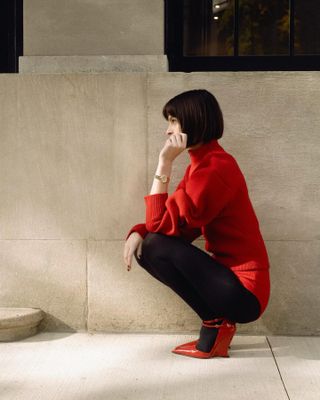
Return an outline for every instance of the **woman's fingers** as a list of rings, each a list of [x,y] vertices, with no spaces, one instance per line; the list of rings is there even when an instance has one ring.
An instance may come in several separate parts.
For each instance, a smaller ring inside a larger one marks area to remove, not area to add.
[[[186,147],[188,135],[186,133],[182,133],[182,141],[185,145]]]
[[[127,256],[127,270],[130,271],[131,269],[132,258],[132,254],[129,252]]]
[[[187,134],[181,132],[180,134],[180,138],[181,142],[180,143],[182,147],[186,147],[187,139]]]
[[[142,239],[138,241],[136,240],[126,242],[124,249],[123,255],[125,264],[127,265],[127,270],[129,271],[131,270],[132,262],[133,255],[135,254],[136,257],[140,259],[142,252],[141,247],[142,249],[142,244],[143,240]]]
[[[124,249],[123,256],[125,264],[127,264],[128,258],[129,248],[126,244],[124,247]]]
[[[177,133],[170,136],[171,142],[174,145],[179,147],[183,147],[184,143],[188,142],[187,141],[187,134],[180,132],[182,133]]]
[[[142,241],[140,241],[140,242],[137,249],[137,254],[139,259],[141,258],[142,250]]]
[[[179,136],[178,134],[174,134],[170,137],[172,145],[175,146],[179,146],[179,140],[178,136]]]
[[[131,264],[132,254],[130,257],[130,249],[126,246],[125,245],[124,254],[124,261],[127,266],[128,272],[131,268]]]

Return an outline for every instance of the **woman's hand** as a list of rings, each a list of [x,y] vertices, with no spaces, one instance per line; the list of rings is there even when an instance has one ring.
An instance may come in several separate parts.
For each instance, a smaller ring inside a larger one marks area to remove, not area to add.
[[[124,262],[125,262],[127,266],[127,270],[130,271],[131,267],[132,260],[132,256],[137,248],[137,254],[139,259],[141,255],[141,245],[143,241],[143,239],[138,232],[132,232],[128,238],[125,243],[123,257],[124,255]]]
[[[176,157],[186,149],[187,139],[187,134],[183,133],[174,133],[170,135],[170,136],[166,141],[164,146],[159,155],[159,160],[164,161],[168,161],[173,162]]]

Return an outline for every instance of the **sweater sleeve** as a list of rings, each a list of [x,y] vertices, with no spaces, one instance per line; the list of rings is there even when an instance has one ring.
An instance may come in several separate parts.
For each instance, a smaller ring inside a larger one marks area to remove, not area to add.
[[[144,223],[139,223],[141,224],[137,224],[132,227],[127,235],[125,240],[127,240],[129,236],[130,236],[132,232],[138,232],[143,239],[144,239],[148,232],[148,230],[146,228],[146,224]]]
[[[180,236],[184,238],[187,241],[191,243],[192,242],[197,238],[202,235],[202,229],[197,227],[195,228],[190,227],[185,224],[184,226],[180,226]],[[176,189],[176,191],[180,189],[185,189],[186,185],[186,177],[189,173],[190,165],[189,165],[182,180],[181,180]]]
[[[202,232],[200,228],[189,228],[189,227],[185,225],[186,226],[180,227],[181,236],[186,240],[190,242],[194,241],[197,237],[201,236]],[[138,232],[141,236],[144,239],[148,232],[147,228],[145,223],[141,223],[133,226],[130,230],[125,240],[127,240],[131,233],[134,232]],[[187,168],[184,176],[178,185],[176,189],[177,191],[181,188],[185,188],[185,184],[186,178],[190,168],[190,164],[188,168]]]
[[[187,226],[187,229],[199,229],[207,224],[219,215],[219,214],[231,198],[234,192],[220,177],[216,171],[207,167],[197,168],[185,182],[185,187],[180,186],[172,195],[168,196],[167,192],[144,196],[146,208],[146,229],[151,232],[160,232],[164,234],[175,236],[183,236],[183,231]]]

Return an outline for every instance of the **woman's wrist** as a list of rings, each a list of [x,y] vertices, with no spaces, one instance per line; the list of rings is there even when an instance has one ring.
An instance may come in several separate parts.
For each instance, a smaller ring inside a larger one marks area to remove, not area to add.
[[[158,165],[156,170],[156,174],[160,175],[164,174],[168,176],[170,176],[172,171],[172,161],[164,159],[159,158]]]
[[[170,177],[172,170],[172,161],[165,160],[159,158],[159,160],[155,175],[165,175],[169,177]],[[164,183],[154,177],[152,187],[150,193],[151,194],[165,193],[168,192],[168,182]]]

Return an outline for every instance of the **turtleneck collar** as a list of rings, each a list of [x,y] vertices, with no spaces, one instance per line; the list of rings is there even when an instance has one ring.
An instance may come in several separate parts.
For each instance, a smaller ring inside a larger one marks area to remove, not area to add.
[[[206,154],[215,150],[221,149],[221,147],[217,140],[218,139],[212,139],[210,142],[203,144],[199,147],[195,149],[188,149],[188,151],[191,161],[191,163],[197,163],[203,159],[203,158]]]

